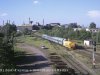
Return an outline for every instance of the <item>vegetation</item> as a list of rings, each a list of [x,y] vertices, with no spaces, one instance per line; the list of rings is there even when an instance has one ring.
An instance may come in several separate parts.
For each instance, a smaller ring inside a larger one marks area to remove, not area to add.
[[[16,68],[16,64],[15,64],[17,60],[14,60],[15,58],[16,53],[14,48],[15,42],[15,40],[16,42],[15,37],[19,38],[16,36],[27,35],[32,35],[32,31],[31,31],[26,28],[27,29],[23,29],[25,30],[21,32],[17,32],[17,28],[15,24],[13,24],[5,23],[7,24],[2,27],[0,27],[0,68],[3,69],[12,69]],[[98,41],[99,43],[100,41],[100,32],[96,33],[86,32],[88,31],[83,30],[77,31],[79,30],[75,31],[74,32],[73,28],[82,27],[76,24],[78,23],[71,23],[71,25],[70,23],[66,29],[64,26],[58,27],[60,26],[53,26],[49,25],[49,24],[45,26],[41,26],[40,24],[37,26],[33,26],[34,31],[35,30],[39,30],[37,31],[42,34],[47,34],[52,36],[63,37],[61,38],[65,38],[69,39],[68,38],[76,40],[93,39]],[[24,42],[28,44],[37,46],[38,47],[43,45],[44,43],[45,45],[45,46],[49,48],[51,45],[52,52],[55,48],[53,46],[52,47],[50,42],[49,44],[48,41],[41,40],[40,38],[32,37],[28,37],[25,36],[21,37],[21,39],[16,39],[20,41],[18,42]],[[11,72],[3,72],[5,73],[1,72],[0,71],[0,75],[10,75],[14,73]],[[92,23],[90,24],[90,28],[95,28],[96,26],[96,24]],[[20,60],[20,58],[17,59]],[[17,53],[19,53],[18,51]],[[39,27],[40,26],[42,27]],[[33,40],[35,41],[32,41]]]
[[[43,26],[44,25],[40,25],[39,22],[37,25],[33,25],[32,29],[36,31],[33,32],[31,31],[26,28],[26,30],[25,28],[23,32],[17,32],[18,35],[23,35],[24,32],[24,35],[29,35],[34,36],[33,33],[38,32],[40,33],[38,34],[46,34],[52,36],[60,37],[68,39],[68,38],[74,40],[81,40],[82,41],[88,39],[93,39],[93,40],[98,42],[99,44],[100,42],[100,38],[99,34],[100,36],[100,32],[86,31],[85,29],[73,31],[75,30],[72,28],[82,28],[82,26],[81,26],[76,23],[70,23],[66,25],[68,26],[60,25],[59,22],[57,26],[57,24],[53,26],[53,25],[48,24]],[[91,22],[89,28],[91,29],[95,28],[94,29],[96,28],[96,24],[93,22]]]
[[[33,25],[32,29],[35,30],[39,30],[40,29],[37,25]]]
[[[92,28],[96,28],[96,24],[93,22],[91,22],[89,28],[91,29]]]
[[[57,27],[53,27],[53,29],[49,30],[43,29],[38,32],[40,33],[47,34],[53,36],[61,37],[65,38],[69,39],[68,38],[76,40],[82,40],[87,39],[91,39],[91,32],[88,32],[84,30],[79,31],[75,31],[71,28]]]
[[[26,35],[30,35],[31,34],[31,30],[30,30],[27,28],[26,27],[23,31],[23,34]]]
[[[4,72],[0,72],[0,75],[10,75],[14,73],[5,71],[5,69],[13,69],[17,66],[15,66],[14,57],[14,37],[17,30],[16,25],[12,24],[6,23],[6,25],[5,25],[1,28],[0,35],[0,68],[3,69],[4,69]]]
[[[55,26],[47,25],[41,28],[38,32],[42,34],[47,34],[47,35],[60,37],[68,39],[69,38],[75,40],[79,40],[92,39],[95,41],[97,41],[99,44],[100,40],[100,32],[86,31],[85,29],[79,30],[74,31],[73,28],[83,28],[79,25],[76,24],[78,23],[70,23],[70,25],[69,23],[67,27],[63,26],[58,27],[60,26]],[[96,24],[93,22],[91,22],[89,28],[91,29],[95,28],[94,29],[96,28]]]
[[[78,27],[77,23],[70,23],[68,26],[68,28],[78,28]]]

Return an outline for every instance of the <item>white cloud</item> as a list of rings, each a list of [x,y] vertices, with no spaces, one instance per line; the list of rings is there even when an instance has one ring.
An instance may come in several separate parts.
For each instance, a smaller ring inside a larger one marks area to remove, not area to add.
[[[6,13],[2,13],[0,16],[2,16],[3,17],[9,15]]]
[[[39,2],[40,1],[36,0],[32,2],[35,4],[38,4]]]
[[[100,10],[91,10],[93,11],[88,11],[88,14],[87,15],[93,18],[100,18]]]

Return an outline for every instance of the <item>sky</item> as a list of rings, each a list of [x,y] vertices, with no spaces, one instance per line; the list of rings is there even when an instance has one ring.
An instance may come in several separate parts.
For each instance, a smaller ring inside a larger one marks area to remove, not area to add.
[[[8,20],[15,21],[16,26],[17,25],[21,25],[23,22],[28,23],[29,16],[33,22],[33,23],[40,22],[42,24],[44,18],[44,20],[45,24],[50,23],[59,23],[64,24],[73,23],[75,22],[79,24],[80,25],[88,27],[91,22],[95,22],[98,28],[99,26],[100,28],[99,24],[100,26],[100,0],[0,0],[0,25],[4,24],[3,23],[3,19],[6,23],[7,21]]]

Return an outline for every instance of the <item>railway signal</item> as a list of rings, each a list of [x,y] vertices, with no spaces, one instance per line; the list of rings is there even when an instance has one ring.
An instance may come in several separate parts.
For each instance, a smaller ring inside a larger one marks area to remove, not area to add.
[[[93,48],[95,52],[96,50],[96,41],[93,42]]]
[[[93,68],[95,68],[96,63],[95,62],[95,58],[96,46],[96,41],[93,41]]]

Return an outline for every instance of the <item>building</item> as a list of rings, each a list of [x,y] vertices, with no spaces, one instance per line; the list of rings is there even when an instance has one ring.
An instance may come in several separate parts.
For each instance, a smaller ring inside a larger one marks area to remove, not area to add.
[[[32,30],[33,25],[32,24],[33,22],[30,18],[29,16],[29,20],[28,24],[26,24],[23,22],[24,23],[20,26],[17,26],[17,31],[22,31],[27,28],[28,30]]]
[[[74,32],[75,31],[85,30],[83,28],[73,28]]]
[[[92,29],[86,28],[86,31],[93,32],[98,32],[100,30],[98,28],[94,28]]]
[[[48,25],[55,26],[60,26],[60,23],[51,23]]]
[[[22,31],[27,28],[28,30],[32,30],[32,25],[28,24],[24,24],[26,25],[17,26],[17,31]]]
[[[93,40],[84,40],[84,46],[91,47],[93,44]]]
[[[68,28],[68,24],[63,24],[62,26],[66,28]]]

